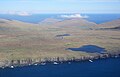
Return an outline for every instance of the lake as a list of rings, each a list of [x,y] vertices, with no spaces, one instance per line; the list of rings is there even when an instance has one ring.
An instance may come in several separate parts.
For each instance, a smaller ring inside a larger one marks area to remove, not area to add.
[[[93,60],[93,62],[86,61],[80,62],[76,62],[66,63],[68,62],[64,63],[55,65],[53,64],[40,65],[36,66],[32,66],[18,67],[11,69],[13,68],[10,68],[0,69],[0,77],[120,77],[120,58],[111,58],[107,59],[103,59],[97,60]]]
[[[78,51],[90,53],[105,53],[106,50],[104,50],[106,49],[95,45],[84,45],[84,46],[77,48],[69,48],[66,50]]]

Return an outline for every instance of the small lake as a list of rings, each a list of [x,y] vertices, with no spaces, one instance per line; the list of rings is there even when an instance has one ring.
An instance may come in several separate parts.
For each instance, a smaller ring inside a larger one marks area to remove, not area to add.
[[[91,53],[105,53],[106,50],[104,50],[106,49],[95,45],[85,45],[83,46],[82,46],[78,48],[67,48],[67,50],[78,51]]]
[[[0,77],[120,77],[120,58],[108,58],[110,59],[105,59],[95,60],[94,59],[92,63],[88,61],[78,62],[71,62],[71,64],[65,63],[56,65],[52,64],[41,65],[35,66],[30,66],[22,67],[12,68],[14,69],[10,68],[0,69]]]
[[[70,34],[62,34],[60,35],[56,35],[56,37],[61,37],[66,36],[70,36]]]

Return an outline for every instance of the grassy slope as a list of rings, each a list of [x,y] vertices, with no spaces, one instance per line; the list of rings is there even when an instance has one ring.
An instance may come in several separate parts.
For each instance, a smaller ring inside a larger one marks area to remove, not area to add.
[[[78,58],[82,56],[86,56],[93,55],[88,53],[83,52],[79,52],[71,51],[66,50],[66,48],[75,47],[79,47],[85,45],[96,45],[105,48],[108,52],[109,53],[114,53],[119,51],[120,50],[119,45],[120,47],[120,31],[104,30],[95,30],[94,27],[96,28],[95,23],[89,22],[85,20],[77,20],[75,19],[71,20],[67,20],[53,24],[43,26],[39,24],[34,24],[24,23],[19,21],[15,21],[3,20],[1,18],[0,27],[0,61],[8,60],[23,59],[30,58],[34,59],[39,58],[50,57],[54,58],[55,57],[74,57]],[[57,38],[54,36],[61,34],[71,34],[71,36],[67,36],[62,39],[61,38]],[[88,28],[93,28],[93,30],[92,30]],[[83,26],[87,26],[83,28]],[[70,26],[71,25],[73,26]]]

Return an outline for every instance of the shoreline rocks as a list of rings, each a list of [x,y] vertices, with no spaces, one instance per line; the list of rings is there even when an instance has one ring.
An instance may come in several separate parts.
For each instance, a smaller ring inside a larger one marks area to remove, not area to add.
[[[52,61],[52,63],[56,62],[60,63],[58,62],[64,63],[62,62],[66,62],[81,61],[91,60],[105,58],[116,57],[114,58],[120,57],[120,54],[99,54],[101,55],[89,56],[81,56],[78,58],[74,57],[68,58],[69,57],[64,58],[66,57],[61,57],[47,58],[48,57],[43,58],[33,59],[30,58],[22,60],[15,60],[7,61],[9,60],[1,61],[0,62],[0,68],[4,68],[9,67],[11,68],[11,66],[14,67],[24,66],[35,65],[41,65],[39,64],[43,65],[41,64],[51,63]]]

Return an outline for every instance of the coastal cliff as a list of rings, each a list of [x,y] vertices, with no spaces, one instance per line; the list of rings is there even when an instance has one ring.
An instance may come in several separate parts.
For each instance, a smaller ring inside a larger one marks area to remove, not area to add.
[[[120,56],[120,54],[101,54],[101,55],[87,56],[73,57],[69,58],[71,57],[53,57],[55,58],[48,57],[42,58],[32,59],[30,58],[18,60],[10,60],[0,61],[0,68],[2,68],[14,66],[14,67],[18,66],[22,66],[35,65],[42,65],[44,63],[50,63],[59,62],[57,63],[66,62],[80,61],[91,60],[105,58],[115,57],[116,58]]]

